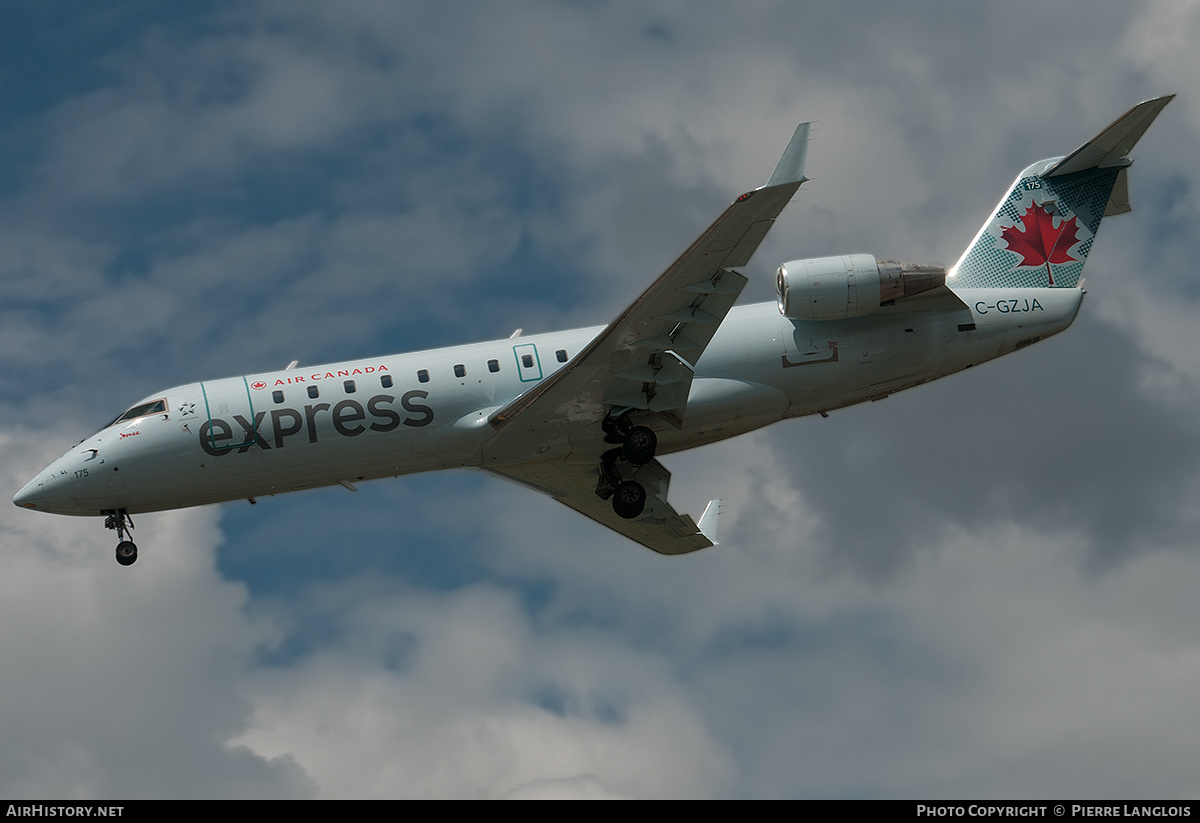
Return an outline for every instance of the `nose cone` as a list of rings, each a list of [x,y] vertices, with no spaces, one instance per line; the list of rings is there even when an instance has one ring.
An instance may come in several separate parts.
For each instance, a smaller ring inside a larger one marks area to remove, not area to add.
[[[45,492],[43,480],[39,477],[32,480],[28,483],[14,496],[13,501],[16,506],[31,509],[39,509],[39,501],[45,500]]]
[[[69,455],[66,455],[44,469],[14,496],[13,501],[16,506],[27,509],[58,514],[74,514],[76,507],[74,497],[74,473],[70,470]]]
[[[104,460],[98,458],[98,449],[76,447],[45,468],[13,497],[14,504],[22,508],[63,515],[97,515],[107,508],[120,508],[123,504],[113,498],[113,490],[121,488],[117,476],[110,477],[98,470]]]

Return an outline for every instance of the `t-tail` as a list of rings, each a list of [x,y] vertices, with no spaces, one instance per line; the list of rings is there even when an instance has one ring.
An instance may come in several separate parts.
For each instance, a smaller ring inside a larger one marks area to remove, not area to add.
[[[958,288],[1038,287],[1045,288],[1076,288],[1102,218],[1129,211],[1126,176],[1131,160],[1126,156],[1174,94],[1141,102],[1086,144],[1066,156],[1039,161],[1023,171],[954,267],[950,270],[947,285]]]

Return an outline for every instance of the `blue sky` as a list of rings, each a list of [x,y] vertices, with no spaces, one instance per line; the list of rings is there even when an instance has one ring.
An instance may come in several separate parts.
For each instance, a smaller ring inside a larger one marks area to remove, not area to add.
[[[1196,140],[1199,13],[1183,2],[1075,2],[951,8],[939,3],[379,3],[7,4],[0,14],[0,472],[13,492],[48,461],[146,394],[181,383],[276,368],[608,322],[738,194],[765,181],[797,121],[816,121],[806,183],[749,266],[744,302],[770,299],[779,261],[851,251],[932,263],[953,263],[1021,167],[1073,149],[1139,100],[1179,92],[1134,154],[1131,215],[1105,222],[1088,263],[1085,308],[1069,332],[986,367],[824,419],[795,421],[667,460],[681,511],[722,496],[731,502],[722,546],[687,558],[662,559],[530,491],[466,471],[420,476],[137,518],[140,563],[120,570],[100,522],[0,509],[0,791],[11,797],[1194,797],[1198,704],[1197,434]]]

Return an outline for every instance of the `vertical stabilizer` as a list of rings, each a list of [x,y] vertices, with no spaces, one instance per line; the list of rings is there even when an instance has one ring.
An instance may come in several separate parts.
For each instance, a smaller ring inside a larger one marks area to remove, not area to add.
[[[1140,103],[1091,140],[1067,156],[1040,161],[1024,169],[1000,203],[991,219],[983,226],[957,264],[951,270],[946,284],[956,288],[1038,287],[1076,288],[1103,215],[1129,211],[1125,169],[1133,162],[1125,157],[1173,95]]]

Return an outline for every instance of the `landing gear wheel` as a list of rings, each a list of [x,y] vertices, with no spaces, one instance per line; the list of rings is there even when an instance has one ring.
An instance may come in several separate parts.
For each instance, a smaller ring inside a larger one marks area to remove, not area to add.
[[[127,566],[131,565],[137,560],[138,552],[137,547],[132,541],[124,540],[119,543],[116,548],[116,559],[119,564],[123,566]]]
[[[634,426],[625,437],[622,454],[627,461],[636,466],[640,466],[651,461],[654,457],[657,445],[657,436],[653,430],[644,426]]]
[[[124,509],[103,511],[106,516],[104,527],[116,531],[119,541],[116,550],[116,561],[123,566],[129,566],[137,560],[137,546],[127,538],[133,529],[133,520]]]
[[[644,487],[635,481],[624,481],[616,487],[612,500],[615,513],[625,519],[632,519],[638,517],[644,510],[646,499],[646,493]]]

